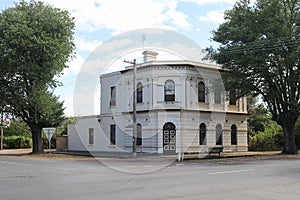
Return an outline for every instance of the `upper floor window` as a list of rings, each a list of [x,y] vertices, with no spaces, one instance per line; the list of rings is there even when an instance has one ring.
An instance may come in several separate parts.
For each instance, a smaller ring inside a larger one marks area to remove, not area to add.
[[[170,80],[168,80],[165,82],[164,91],[165,97],[165,101],[175,101],[175,85],[174,81]]]
[[[205,85],[202,81],[198,83],[198,102],[205,102]]]
[[[143,101],[143,87],[142,83],[139,82],[137,85],[137,103],[142,103]]]
[[[113,86],[111,88],[111,95],[110,102],[110,106],[116,106],[116,88],[117,87]]]

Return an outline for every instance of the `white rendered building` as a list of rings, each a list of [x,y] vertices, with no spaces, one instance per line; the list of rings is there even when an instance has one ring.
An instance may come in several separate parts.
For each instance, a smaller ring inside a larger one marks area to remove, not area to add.
[[[236,100],[228,98],[230,94],[225,91],[220,75],[221,68],[217,66],[195,62],[185,61],[156,61],[157,53],[152,51],[144,51],[144,63],[136,66],[136,92],[137,152],[145,152],[171,154],[182,152],[207,152],[208,148],[217,146],[224,147],[224,152],[247,151],[247,112],[246,97]],[[124,70],[101,75],[100,79],[101,89],[101,113],[97,116],[82,117],[78,119],[77,123],[69,126],[68,135],[68,149],[72,150],[132,152],[133,148],[133,68],[128,68]]]

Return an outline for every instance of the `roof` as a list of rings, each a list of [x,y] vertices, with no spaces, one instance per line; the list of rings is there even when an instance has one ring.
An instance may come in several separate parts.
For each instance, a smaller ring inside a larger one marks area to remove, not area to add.
[[[197,62],[193,61],[183,60],[168,60],[164,61],[152,61],[144,63],[138,64],[136,66],[137,69],[150,67],[153,66],[160,66],[164,65],[169,66],[193,66],[206,69],[217,70],[222,70],[222,67],[220,66],[215,65],[211,64]],[[132,70],[133,66],[131,65],[132,66],[128,66],[123,70],[117,71],[104,74],[103,74],[99,77],[104,77],[108,76],[115,75],[122,73],[125,73]]]

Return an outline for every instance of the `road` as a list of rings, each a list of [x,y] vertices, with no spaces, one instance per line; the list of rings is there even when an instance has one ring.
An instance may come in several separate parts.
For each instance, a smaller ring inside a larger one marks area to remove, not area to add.
[[[205,162],[194,161],[165,163],[160,161],[137,161],[122,159],[124,160],[105,160],[101,162],[94,160],[61,160],[57,159],[51,160],[21,157],[12,157],[2,156],[0,159],[0,200],[56,200],[60,199],[69,200],[127,199],[194,199],[213,200],[218,199],[243,200],[276,199],[280,200],[285,199],[293,200],[300,199],[300,159],[261,160],[220,162],[209,161]],[[127,173],[131,171],[137,171],[140,173]]]

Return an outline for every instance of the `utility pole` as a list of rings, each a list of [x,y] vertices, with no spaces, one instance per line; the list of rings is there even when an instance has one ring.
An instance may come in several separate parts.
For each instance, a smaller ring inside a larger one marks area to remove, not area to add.
[[[135,85],[136,79],[136,60],[135,58],[133,62],[132,62],[124,60],[125,63],[128,63],[133,64],[133,145],[132,152],[133,150],[133,155],[136,156],[137,137],[137,133],[136,118],[136,83]]]

